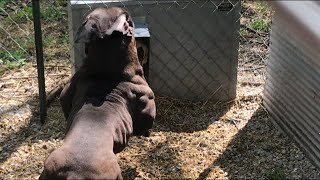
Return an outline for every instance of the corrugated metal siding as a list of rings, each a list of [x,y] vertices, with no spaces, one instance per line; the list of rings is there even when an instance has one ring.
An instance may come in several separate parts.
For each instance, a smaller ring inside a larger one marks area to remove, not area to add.
[[[263,97],[265,106],[269,112],[271,118],[279,128],[293,138],[319,168],[320,166],[320,20],[320,5],[318,2],[298,1],[274,1],[271,3],[275,8],[275,13],[273,20],[271,35],[271,43],[269,51],[269,60],[267,68],[267,79]]]

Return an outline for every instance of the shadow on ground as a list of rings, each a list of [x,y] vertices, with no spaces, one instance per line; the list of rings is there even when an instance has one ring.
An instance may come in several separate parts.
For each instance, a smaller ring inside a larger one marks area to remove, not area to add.
[[[271,179],[300,178],[313,177],[315,174],[302,176],[300,175],[306,173],[310,168],[314,168],[297,147],[287,136],[283,134],[272,124],[271,120],[269,120],[268,115],[264,108],[260,105],[246,125],[246,126],[241,129],[231,141],[225,151],[208,167],[204,171],[200,173],[198,179],[204,179],[210,176],[211,169],[215,167],[220,167],[223,171],[228,173],[228,177],[234,179],[247,179],[245,178],[253,179],[257,177]]]
[[[120,164],[123,171],[123,177],[126,179],[143,178],[180,179],[189,178],[188,168],[192,168],[193,174],[199,165],[192,167],[192,164],[196,163],[202,159],[195,159],[203,154],[197,150],[200,142],[206,140],[201,138],[211,124],[219,120],[234,104],[234,102],[223,103],[205,102],[201,102],[197,103],[189,101],[183,101],[165,97],[157,97],[157,115],[150,138],[135,137],[130,140],[129,145],[120,155]],[[214,137],[209,141],[215,141],[213,139],[218,137]],[[183,168],[187,165],[187,169]]]
[[[234,103],[233,101],[225,103],[215,103],[210,101],[206,102],[195,102],[184,100],[165,97],[159,97],[156,102],[157,104],[157,115],[155,123],[153,130],[157,132],[173,132],[182,133],[180,132],[191,133],[207,129],[209,125],[216,121],[227,112],[228,112]]]
[[[168,178],[168,174],[171,174],[170,178],[175,179],[184,179],[184,174],[180,170],[181,164],[184,160],[179,159],[179,151],[180,151],[179,147],[173,147],[171,142],[176,139],[173,137],[167,136],[160,142],[155,142],[151,139],[147,140],[143,142],[134,142],[134,147],[138,153],[133,154],[132,153],[130,157],[126,154],[121,155],[126,157],[120,157],[120,163],[123,170],[122,174],[125,179],[144,178],[142,179],[152,179],[155,177],[164,179]],[[126,158],[131,158],[132,156],[135,160],[133,167],[125,163],[131,160],[126,159]],[[139,152],[143,152],[143,154],[139,155]],[[132,149],[128,149],[128,150],[132,152]],[[135,156],[139,156],[137,159]]]
[[[5,134],[1,134],[2,138],[0,142],[0,147],[2,147],[0,154],[0,164],[4,163],[23,143],[32,143],[40,140],[45,141],[55,139],[62,139],[64,135],[64,118],[60,118],[61,114],[56,112],[54,108],[48,108],[48,117],[44,125],[40,123],[40,118],[37,109],[29,108],[32,106],[37,108],[38,97],[33,97],[26,102],[21,105],[11,107],[5,111],[1,112],[0,117],[9,121],[14,121],[14,117],[16,116],[21,120],[21,123],[27,123],[21,126],[16,130],[17,127],[13,127],[16,125],[9,125],[9,127],[2,121],[0,128],[9,132]],[[25,111],[31,111],[31,115],[29,117],[25,117]]]

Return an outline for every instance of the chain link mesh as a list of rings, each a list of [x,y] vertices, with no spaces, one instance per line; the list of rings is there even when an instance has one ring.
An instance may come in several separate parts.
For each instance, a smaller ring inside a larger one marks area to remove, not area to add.
[[[89,12],[97,6],[96,4],[108,6],[120,6],[128,9],[133,17],[145,16],[151,35],[151,56],[149,73],[150,85],[158,95],[165,95],[178,98],[197,100],[206,100],[211,99],[224,101],[233,99],[235,96],[236,74],[238,39],[237,30],[240,16],[238,12],[240,8],[240,1],[225,1],[217,0],[215,1],[137,1],[131,3],[118,1],[113,3],[105,3],[105,1],[97,1],[89,3],[86,1],[74,1],[71,7],[73,26],[72,30],[81,25],[82,21]],[[74,48],[71,54],[74,54],[75,66],[80,66],[80,61],[84,57],[83,46],[75,44],[70,47]],[[230,7],[222,6],[226,4]]]
[[[251,17],[250,7],[243,6],[241,12],[241,19],[234,15],[235,19],[228,19],[229,15],[240,2],[236,1],[226,1],[232,4],[232,8],[225,14],[225,19],[212,21],[212,16],[218,11],[222,1],[173,1],[169,3],[164,3],[160,1],[137,1],[135,6],[129,6],[121,1],[117,1],[117,5],[131,10],[134,15],[142,12],[154,26],[149,30],[154,41],[151,52],[151,62],[150,76],[156,83],[150,83],[163,93],[179,97],[195,97],[195,99],[210,99],[214,94],[218,97],[227,96],[231,88],[224,83],[232,83],[236,81],[234,74],[238,72],[238,84],[245,85],[260,86],[264,81],[267,58],[266,54],[269,42],[270,19],[262,22],[261,28],[259,22]],[[38,95],[37,91],[34,36],[32,18],[32,7],[29,0],[22,1],[0,1],[0,35],[2,40],[0,46],[1,79],[0,84],[1,100],[1,111],[9,107],[11,100],[18,102]],[[76,6],[69,2],[52,0],[50,1],[41,1],[41,11],[45,66],[46,86],[46,92],[50,92],[71,75],[70,68],[77,68],[78,64],[70,61],[70,52],[74,47],[74,53],[83,55],[77,59],[84,59],[82,46],[69,41],[69,35],[74,33],[75,29],[68,27],[68,7]],[[235,54],[230,54],[226,47],[238,47],[231,44],[224,45],[220,42],[232,42],[233,36],[224,36],[226,29],[236,27],[226,27],[224,22],[233,20],[235,24],[240,20],[240,41],[238,66],[237,71],[230,71],[229,66],[236,63],[224,60],[235,58]],[[95,2],[106,6],[111,5],[103,1],[87,1],[77,0],[74,4],[82,4],[84,7],[79,18],[83,19],[95,6]],[[216,34],[212,35],[212,28],[215,28]],[[264,19],[264,17],[255,17]]]
[[[149,76],[152,86],[156,86],[158,91],[157,104],[157,118],[164,120],[156,126],[159,131],[191,132],[205,129],[210,124],[218,122],[218,118],[228,110],[230,102],[221,105],[217,103],[208,103],[212,99],[226,99],[236,91],[239,98],[234,103],[239,105],[238,109],[233,107],[224,122],[234,124],[239,131],[249,120],[259,101],[250,104],[246,104],[250,99],[259,98],[262,91],[265,78],[265,67],[268,59],[267,54],[269,38],[271,11],[265,9],[252,2],[220,0],[188,1],[114,1],[118,6],[126,8],[134,15],[144,14],[148,21],[151,38],[151,52]],[[21,144],[28,143],[39,136],[45,141],[63,137],[62,127],[63,117],[58,101],[51,104],[60,108],[50,108],[51,112],[47,118],[49,123],[42,126],[38,122],[38,116],[31,113],[38,112],[38,92],[36,58],[35,52],[32,7],[30,0],[0,0],[0,129],[4,131],[0,132],[0,163],[6,162],[16,151]],[[83,47],[70,41],[70,35],[76,31],[76,26],[71,28],[68,16],[71,10],[70,1],[59,0],[40,1],[45,68],[46,88],[47,97],[59,91],[72,75],[72,69],[79,69],[80,61],[84,58]],[[104,1],[92,1],[78,0],[77,3],[82,4],[77,17],[80,24],[88,13],[95,8],[95,2],[107,7],[111,4]],[[28,156],[38,163],[22,163],[21,166],[30,165],[34,176],[43,165],[44,155]],[[10,172],[8,178],[16,171],[24,171],[23,177],[30,176],[19,166],[14,167],[10,164],[6,170]],[[47,153],[55,145],[49,144],[42,145],[40,141],[42,151]],[[205,100],[194,104],[181,99],[190,98]],[[170,94],[175,97],[183,97],[176,99],[167,98],[161,94]],[[73,62],[71,57],[76,55],[79,61]],[[232,29],[236,30],[240,24],[240,31],[231,33]],[[231,3],[231,7],[223,6],[222,3]],[[243,109],[249,108],[250,113],[244,113]],[[130,6],[126,3],[135,3],[135,6]],[[219,12],[224,14],[217,19]],[[229,9],[223,12],[224,8]]]
[[[229,91],[236,83],[235,74],[238,73],[238,85],[259,86],[263,84],[265,76],[264,70],[267,59],[266,54],[269,42],[269,21],[263,21],[260,28],[258,22],[254,22],[265,17],[256,17],[257,19],[250,18],[250,7],[242,6],[241,17],[236,15],[230,16],[236,7],[241,5],[239,1],[175,1],[164,3],[160,1],[136,1],[134,6],[128,6],[125,2],[117,1],[116,5],[130,10],[134,16],[144,14],[147,18],[149,23],[154,26],[149,29],[153,43],[151,43],[150,77],[152,86],[156,86],[156,91],[178,97],[190,97],[196,99],[208,100],[215,96],[226,100],[230,95]],[[38,95],[37,90],[34,37],[32,18],[32,7],[29,0],[22,1],[1,1],[0,6],[0,35],[2,39],[0,46],[1,79],[0,83],[1,87],[0,91],[2,102],[0,107],[1,111],[9,107],[9,101],[15,103]],[[77,31],[68,22],[68,6],[70,11],[77,4],[82,6],[79,10],[79,17],[81,21],[98,4],[106,6],[115,5],[104,1],[86,1],[80,0],[72,2],[50,0],[52,1],[41,1],[41,11],[45,66],[46,88],[48,94],[72,75],[69,69],[76,68],[82,63],[70,61],[70,52],[81,56],[77,56],[78,61],[84,58],[83,47],[69,41],[69,35]],[[238,23],[239,20],[241,25],[240,30],[236,35],[240,34],[239,56],[226,48],[237,48],[237,44],[232,44],[238,37],[226,33],[227,29],[236,28],[236,26],[229,26]],[[219,10],[221,4],[227,2],[233,6],[225,13],[223,18],[218,19],[214,16]],[[238,62],[231,61],[238,56]],[[238,69],[231,67],[238,64]]]

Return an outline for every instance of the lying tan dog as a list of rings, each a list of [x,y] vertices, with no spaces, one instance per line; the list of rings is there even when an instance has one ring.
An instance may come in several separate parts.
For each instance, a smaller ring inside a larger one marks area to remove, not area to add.
[[[66,136],[63,145],[49,156],[45,162],[44,169],[39,179],[122,179],[121,170],[118,164],[115,154],[123,150],[127,144],[128,138],[132,135],[148,135],[149,130],[152,126],[156,114],[156,110],[153,92],[148,85],[144,77],[142,67],[139,62],[135,45],[135,41],[133,31],[134,25],[128,12],[123,9],[122,8],[97,8],[87,16],[86,20],[79,29],[76,41],[85,43],[87,56],[84,61],[84,65],[76,72],[71,81],[64,89],[61,94],[60,100],[64,114],[67,120]]]

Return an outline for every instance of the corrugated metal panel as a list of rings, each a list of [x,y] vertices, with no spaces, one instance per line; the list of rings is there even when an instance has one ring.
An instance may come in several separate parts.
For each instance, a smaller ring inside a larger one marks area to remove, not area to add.
[[[267,68],[267,79],[263,96],[265,105],[272,119],[278,127],[294,139],[297,143],[306,153],[311,160],[320,168],[320,20],[320,5],[318,2],[306,1],[272,1],[271,3],[275,8],[275,15],[274,13],[271,35],[271,43],[269,51],[269,60]]]
[[[70,7],[70,22],[71,42],[75,31],[80,25],[84,17],[83,15],[88,13],[91,8],[104,5],[111,6],[124,6],[129,10],[133,17],[145,17],[151,35],[150,42],[149,82],[151,87],[157,95],[163,95],[186,99],[199,100],[206,100],[210,99],[220,101],[227,101],[235,98],[236,94],[237,71],[238,57],[240,18],[240,11],[241,5],[239,0],[233,0],[225,1],[221,0],[205,1],[119,1],[116,3],[81,4]],[[71,58],[75,59],[75,64],[79,66],[83,55],[83,46],[79,44],[71,45]]]

